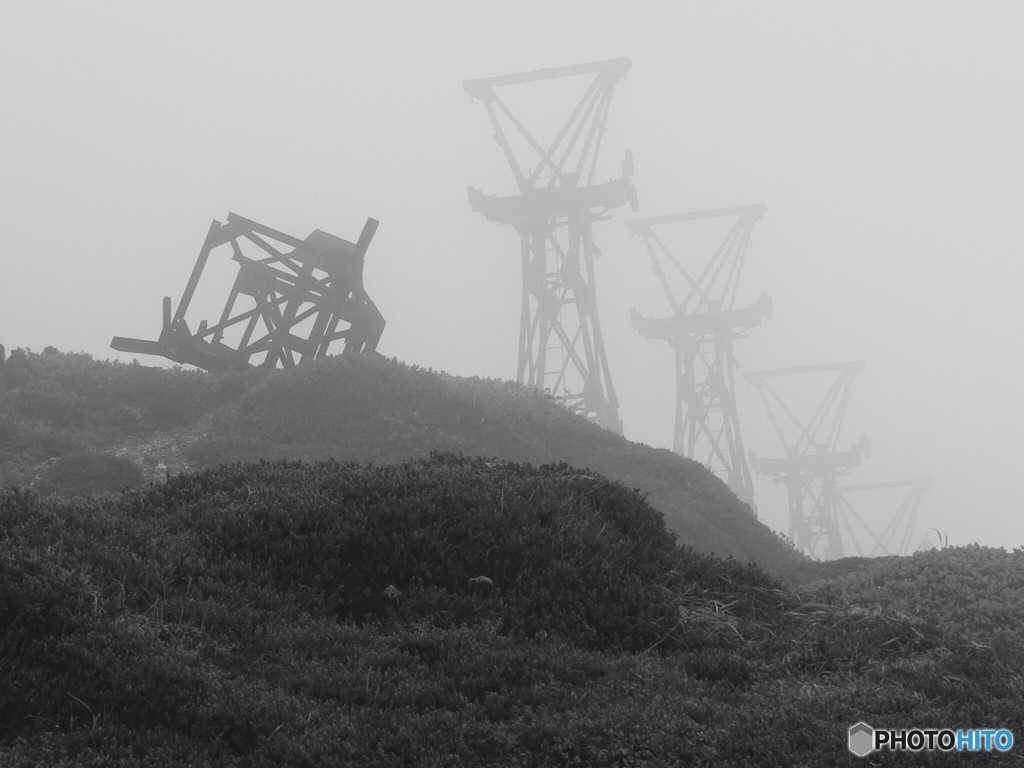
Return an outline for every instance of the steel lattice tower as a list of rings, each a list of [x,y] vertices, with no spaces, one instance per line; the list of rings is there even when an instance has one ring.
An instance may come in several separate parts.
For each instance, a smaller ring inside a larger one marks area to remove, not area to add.
[[[932,485],[931,478],[920,478],[914,480],[882,482],[842,486],[838,488],[840,503],[839,510],[842,524],[850,539],[858,556],[875,557],[889,555],[910,555],[911,540],[923,495]],[[870,526],[857,511],[850,499],[851,495],[873,494],[890,489],[904,491],[900,504],[880,535],[876,535]],[[860,538],[854,528],[855,522],[863,536],[870,540],[870,548],[865,549],[860,546]]]
[[[468,81],[463,84],[468,92],[484,104],[499,143],[514,175],[520,194],[509,197],[489,196],[469,187],[470,206],[493,222],[514,225],[520,237],[523,285],[518,357],[518,381],[549,391],[572,410],[609,429],[621,432],[621,423],[599,323],[594,277],[594,258],[599,252],[592,239],[592,222],[603,219],[609,210],[629,202],[636,208],[635,189],[631,183],[632,159],[627,150],[620,178],[595,185],[594,178],[613,88],[632,66],[628,58]],[[537,139],[503,99],[510,90],[561,78],[575,78],[585,85],[582,96],[552,140]]]
[[[735,309],[737,289],[753,225],[762,217],[767,207],[761,204],[626,221],[629,230],[643,238],[654,270],[669,301],[673,316],[663,319],[644,318],[634,309],[632,313],[634,328],[645,337],[667,340],[675,355],[676,395],[674,451],[707,465],[714,472],[721,475],[740,499],[754,507],[753,483],[742,440],[736,404],[734,371],[737,366],[732,343],[761,323],[761,318],[771,316],[771,301],[764,295],[756,305]],[[699,272],[685,266],[659,234],[666,229],[713,219],[732,220],[726,235]]]
[[[842,497],[835,481],[858,465],[869,450],[865,436],[845,451],[838,450],[838,442],[853,380],[865,365],[862,361],[836,364],[801,367],[751,373],[743,377],[758,389],[785,454],[782,458],[751,457],[754,470],[786,485],[789,499],[789,534],[798,548],[812,556],[833,559],[844,557],[840,527]],[[833,382],[809,419],[803,421],[770,385],[771,378],[835,373]]]

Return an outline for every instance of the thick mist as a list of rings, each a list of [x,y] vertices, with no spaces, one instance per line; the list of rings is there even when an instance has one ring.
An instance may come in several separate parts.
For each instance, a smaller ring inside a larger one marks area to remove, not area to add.
[[[0,344],[39,350],[48,345],[118,359],[108,345],[113,335],[156,338],[164,294],[179,298],[211,220],[235,212],[301,237],[318,228],[354,241],[368,216],[382,222],[366,258],[365,284],[388,323],[379,348],[383,354],[456,374],[514,378],[520,302],[519,245],[515,231],[472,213],[465,188],[512,195],[515,184],[480,103],[464,92],[462,80],[628,56],[633,67],[613,95],[597,180],[615,177],[624,149],[632,150],[640,209],[594,225],[600,318],[627,438],[671,447],[675,384],[669,348],[632,330],[628,311],[662,315],[669,309],[640,240],[629,235],[623,219],[764,202],[768,212],[753,230],[738,299],[742,306],[770,294],[774,315],[736,344],[739,372],[863,359],[866,365],[852,386],[841,445],[867,435],[872,451],[849,482],[932,477],[917,529],[921,538],[937,527],[951,544],[1024,545],[1018,459],[1024,452],[1019,386],[1024,357],[1015,320],[1024,273],[1024,232],[1018,222],[1024,197],[1023,8],[1015,3],[691,3],[626,6],[618,3],[355,4],[183,3],[161,6],[106,2],[8,4],[0,34],[0,207]],[[747,448],[763,456],[780,453],[755,390],[740,382],[739,406]],[[785,493],[762,476],[755,476],[759,516],[776,529],[786,528]],[[554,109],[539,91],[532,107],[539,122]]]

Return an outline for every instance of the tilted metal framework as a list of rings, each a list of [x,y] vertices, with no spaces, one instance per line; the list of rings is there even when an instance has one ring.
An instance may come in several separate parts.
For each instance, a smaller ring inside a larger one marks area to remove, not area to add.
[[[863,369],[865,363],[858,361],[844,363],[783,369],[746,374],[743,378],[758,389],[785,454],[782,458],[765,458],[751,454],[752,467],[758,472],[786,485],[789,499],[789,534],[798,548],[814,557],[834,560],[844,555],[840,524],[841,497],[835,481],[861,462],[861,457],[867,455],[869,448],[865,436],[844,452],[837,447],[853,380]],[[770,379],[835,372],[835,379],[809,419],[804,422],[771,387]]]
[[[882,482],[842,486],[838,487],[840,502],[839,511],[842,524],[858,556],[875,557],[889,555],[909,555],[922,497],[932,484],[931,478],[921,478],[913,480]],[[875,534],[872,527],[862,516],[851,502],[851,496],[875,499],[877,504],[878,491],[904,490],[899,506],[880,535]],[[862,538],[869,542],[870,547],[862,547],[860,543]]]
[[[592,239],[592,223],[607,218],[604,213],[629,201],[636,209],[635,190],[630,180],[633,172],[629,151],[623,161],[621,178],[595,185],[594,178],[613,88],[632,66],[627,58],[468,81],[463,84],[468,92],[483,103],[520,191],[512,197],[489,196],[470,186],[470,206],[493,222],[513,225],[520,235],[523,283],[518,358],[518,381],[547,390],[572,409],[610,430],[621,431],[618,405],[610,375],[598,315],[594,277],[594,258],[599,252]],[[561,78],[577,78],[588,84],[561,128],[548,143],[537,139],[501,97],[510,89]]]
[[[751,205],[626,221],[628,229],[643,238],[654,269],[671,307],[672,317],[654,319],[641,316],[636,309],[632,310],[633,325],[642,336],[667,341],[675,354],[676,396],[674,451],[709,466],[710,470],[722,476],[738,498],[754,506],[754,487],[740,431],[735,392],[735,360],[732,344],[771,315],[771,300],[763,295],[756,305],[735,309],[736,295],[753,225],[765,214],[765,205]],[[658,234],[666,229],[713,219],[732,220],[726,235],[699,272],[693,270],[693,257],[688,253],[689,270]]]
[[[110,346],[122,352],[160,355],[174,361],[214,371],[239,370],[254,364],[288,367],[327,355],[333,342],[343,340],[346,354],[375,350],[386,322],[363,288],[363,267],[365,255],[379,222],[368,218],[356,244],[317,229],[303,240],[229,212],[226,223],[213,221],[176,311],[171,315],[171,297],[164,298],[163,327],[157,342],[115,336]],[[239,269],[223,311],[214,323],[202,319],[194,333],[185,318],[207,263],[215,251],[236,261]]]

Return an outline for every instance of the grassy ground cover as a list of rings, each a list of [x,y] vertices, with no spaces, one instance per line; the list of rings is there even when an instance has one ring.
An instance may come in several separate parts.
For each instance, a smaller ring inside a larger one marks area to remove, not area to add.
[[[882,727],[1019,727],[1023,701],[1020,662],[972,635],[969,614],[929,614],[927,600],[865,603],[861,581],[810,585],[797,594],[756,567],[681,547],[641,495],[588,469],[439,454],[399,464],[268,462],[237,464],[178,476],[142,491],[71,501],[8,488],[0,496],[0,762],[14,766],[229,766],[428,765],[613,766],[706,765],[743,766],[864,765],[845,750],[846,727],[860,719]],[[955,573],[969,554],[953,550],[911,560],[904,580],[925,591],[932,572]],[[906,754],[898,758],[907,765],[961,764],[955,756]],[[1009,585],[1011,562],[994,562],[984,579]]]

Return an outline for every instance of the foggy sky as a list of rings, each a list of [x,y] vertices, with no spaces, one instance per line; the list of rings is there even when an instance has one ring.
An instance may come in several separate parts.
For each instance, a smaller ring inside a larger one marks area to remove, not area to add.
[[[667,308],[640,240],[629,238],[622,218],[764,202],[769,212],[753,231],[739,304],[770,294],[775,316],[736,345],[741,371],[864,359],[867,367],[854,383],[843,446],[865,433],[873,450],[851,483],[933,476],[935,484],[924,499],[919,537],[935,526],[955,544],[1024,545],[1020,460],[1024,453],[1020,391],[1024,360],[1019,328],[1024,187],[1024,6],[1016,2],[964,3],[502,3],[6,2],[0,26],[0,344],[39,350],[48,345],[116,360],[111,336],[157,337],[162,295],[179,298],[210,223],[231,211],[301,237],[318,227],[354,241],[368,215],[382,221],[367,257],[365,285],[388,322],[379,350],[389,356],[462,375],[514,378],[521,283],[516,234],[471,212],[465,187],[512,195],[513,180],[484,113],[462,88],[462,80],[628,56],[633,70],[616,87],[597,180],[612,178],[626,147],[634,152],[640,209],[596,225],[598,304],[627,437],[661,447],[671,446],[674,384],[669,348],[634,334],[627,313],[665,314]],[[741,384],[741,414],[747,447],[760,454],[779,454],[754,391]],[[785,497],[757,476],[759,515],[777,530],[786,528]]]

